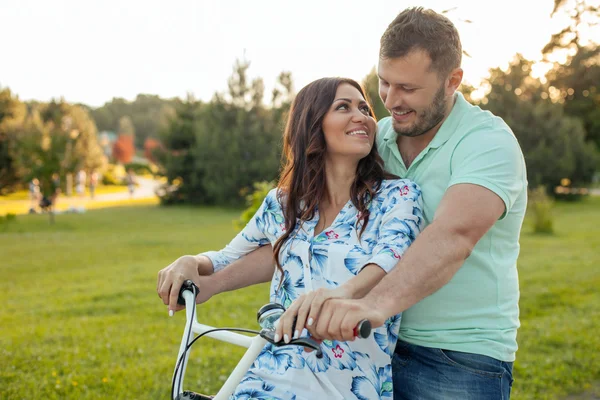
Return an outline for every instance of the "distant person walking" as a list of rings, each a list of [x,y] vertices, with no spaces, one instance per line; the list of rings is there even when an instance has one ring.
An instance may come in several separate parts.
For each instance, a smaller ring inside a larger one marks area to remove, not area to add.
[[[50,222],[54,224],[54,214],[56,207],[58,196],[61,190],[60,187],[60,177],[58,173],[53,173],[50,181],[44,181],[42,189],[43,189],[43,195],[39,203],[40,208],[44,211],[48,212],[50,216]]]
[[[132,198],[134,194],[135,188],[136,183],[135,174],[131,168],[127,169],[126,182],[130,196],[130,198]]]
[[[29,190],[30,202],[31,200],[30,206],[29,213],[36,213],[36,208],[39,204],[40,198],[40,187],[38,178],[34,178],[30,181],[29,186]]]
[[[86,178],[86,172],[83,170],[81,170],[77,173],[76,178],[76,191],[77,195],[81,197],[84,196],[85,192]]]
[[[97,171],[93,170],[90,175],[89,187],[90,195],[91,199],[94,199],[96,186],[97,186],[99,177]]]

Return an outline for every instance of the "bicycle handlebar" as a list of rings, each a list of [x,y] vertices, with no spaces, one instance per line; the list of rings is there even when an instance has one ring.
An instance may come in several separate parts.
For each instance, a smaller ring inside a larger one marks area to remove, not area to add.
[[[188,290],[194,293],[194,287],[196,295],[199,291],[199,289],[196,284],[192,281],[188,279],[184,281],[179,291],[179,293],[177,303],[180,305],[184,306],[186,305],[185,300],[182,295],[185,290]]]
[[[368,319],[363,319],[365,320],[360,321],[353,331],[355,337],[362,338],[364,339],[369,337],[371,333],[372,329],[372,325]],[[193,293],[198,293],[199,289],[195,283],[189,279],[184,281],[180,289],[178,299],[178,304],[185,305],[185,301],[182,295],[185,290],[189,290]],[[265,337],[265,339],[274,344],[275,344],[272,337]],[[313,348],[312,344],[305,346]]]

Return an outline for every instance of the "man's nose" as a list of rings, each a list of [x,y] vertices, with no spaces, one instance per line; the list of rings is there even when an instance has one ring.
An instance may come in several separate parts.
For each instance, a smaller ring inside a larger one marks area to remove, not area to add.
[[[399,92],[395,88],[391,87],[387,90],[387,95],[384,104],[387,110],[392,110],[401,106],[403,102],[402,98]]]

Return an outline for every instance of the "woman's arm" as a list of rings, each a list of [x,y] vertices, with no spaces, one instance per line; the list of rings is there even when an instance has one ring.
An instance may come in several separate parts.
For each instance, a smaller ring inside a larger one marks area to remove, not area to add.
[[[157,291],[164,304],[168,306],[170,315],[183,308],[177,304],[177,300],[181,286],[185,280],[190,279],[198,285],[201,291],[200,283],[206,289],[211,280],[201,276],[209,275],[220,270],[244,256],[269,243],[266,232],[270,226],[271,220],[265,212],[269,204],[271,214],[273,211],[272,202],[276,201],[274,191],[270,191],[255,215],[246,226],[225,248],[218,252],[208,252],[193,256],[183,256],[170,265],[159,272],[158,276]],[[241,262],[231,275],[227,274],[224,289],[247,286],[257,279],[262,282],[269,265],[265,260],[267,249],[249,260]],[[259,268],[256,272],[245,268],[245,273],[237,272],[251,263],[254,259]],[[271,259],[271,276],[274,267]],[[258,277],[252,277],[253,273],[258,273]]]
[[[226,268],[222,269],[207,277],[211,296],[221,293],[240,289],[249,286],[270,281],[273,277],[275,266],[273,259],[272,246],[266,245],[239,259],[231,264]],[[249,268],[252,268],[252,273],[249,273]]]
[[[369,264],[360,271],[360,273],[345,283],[341,286],[348,295],[346,298],[353,299],[359,299],[365,296],[371,289],[375,287],[386,274],[386,273],[382,268],[375,264]]]

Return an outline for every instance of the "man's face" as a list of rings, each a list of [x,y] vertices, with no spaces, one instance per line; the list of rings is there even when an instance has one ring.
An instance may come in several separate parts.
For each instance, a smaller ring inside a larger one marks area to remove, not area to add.
[[[415,50],[403,57],[391,59],[380,59],[378,66],[379,84],[379,93],[386,107],[392,115],[394,130],[401,136],[414,137],[427,133],[444,119],[448,103],[451,97],[446,95],[445,85],[446,79],[442,79],[436,71],[430,68],[431,60],[425,51]]]

